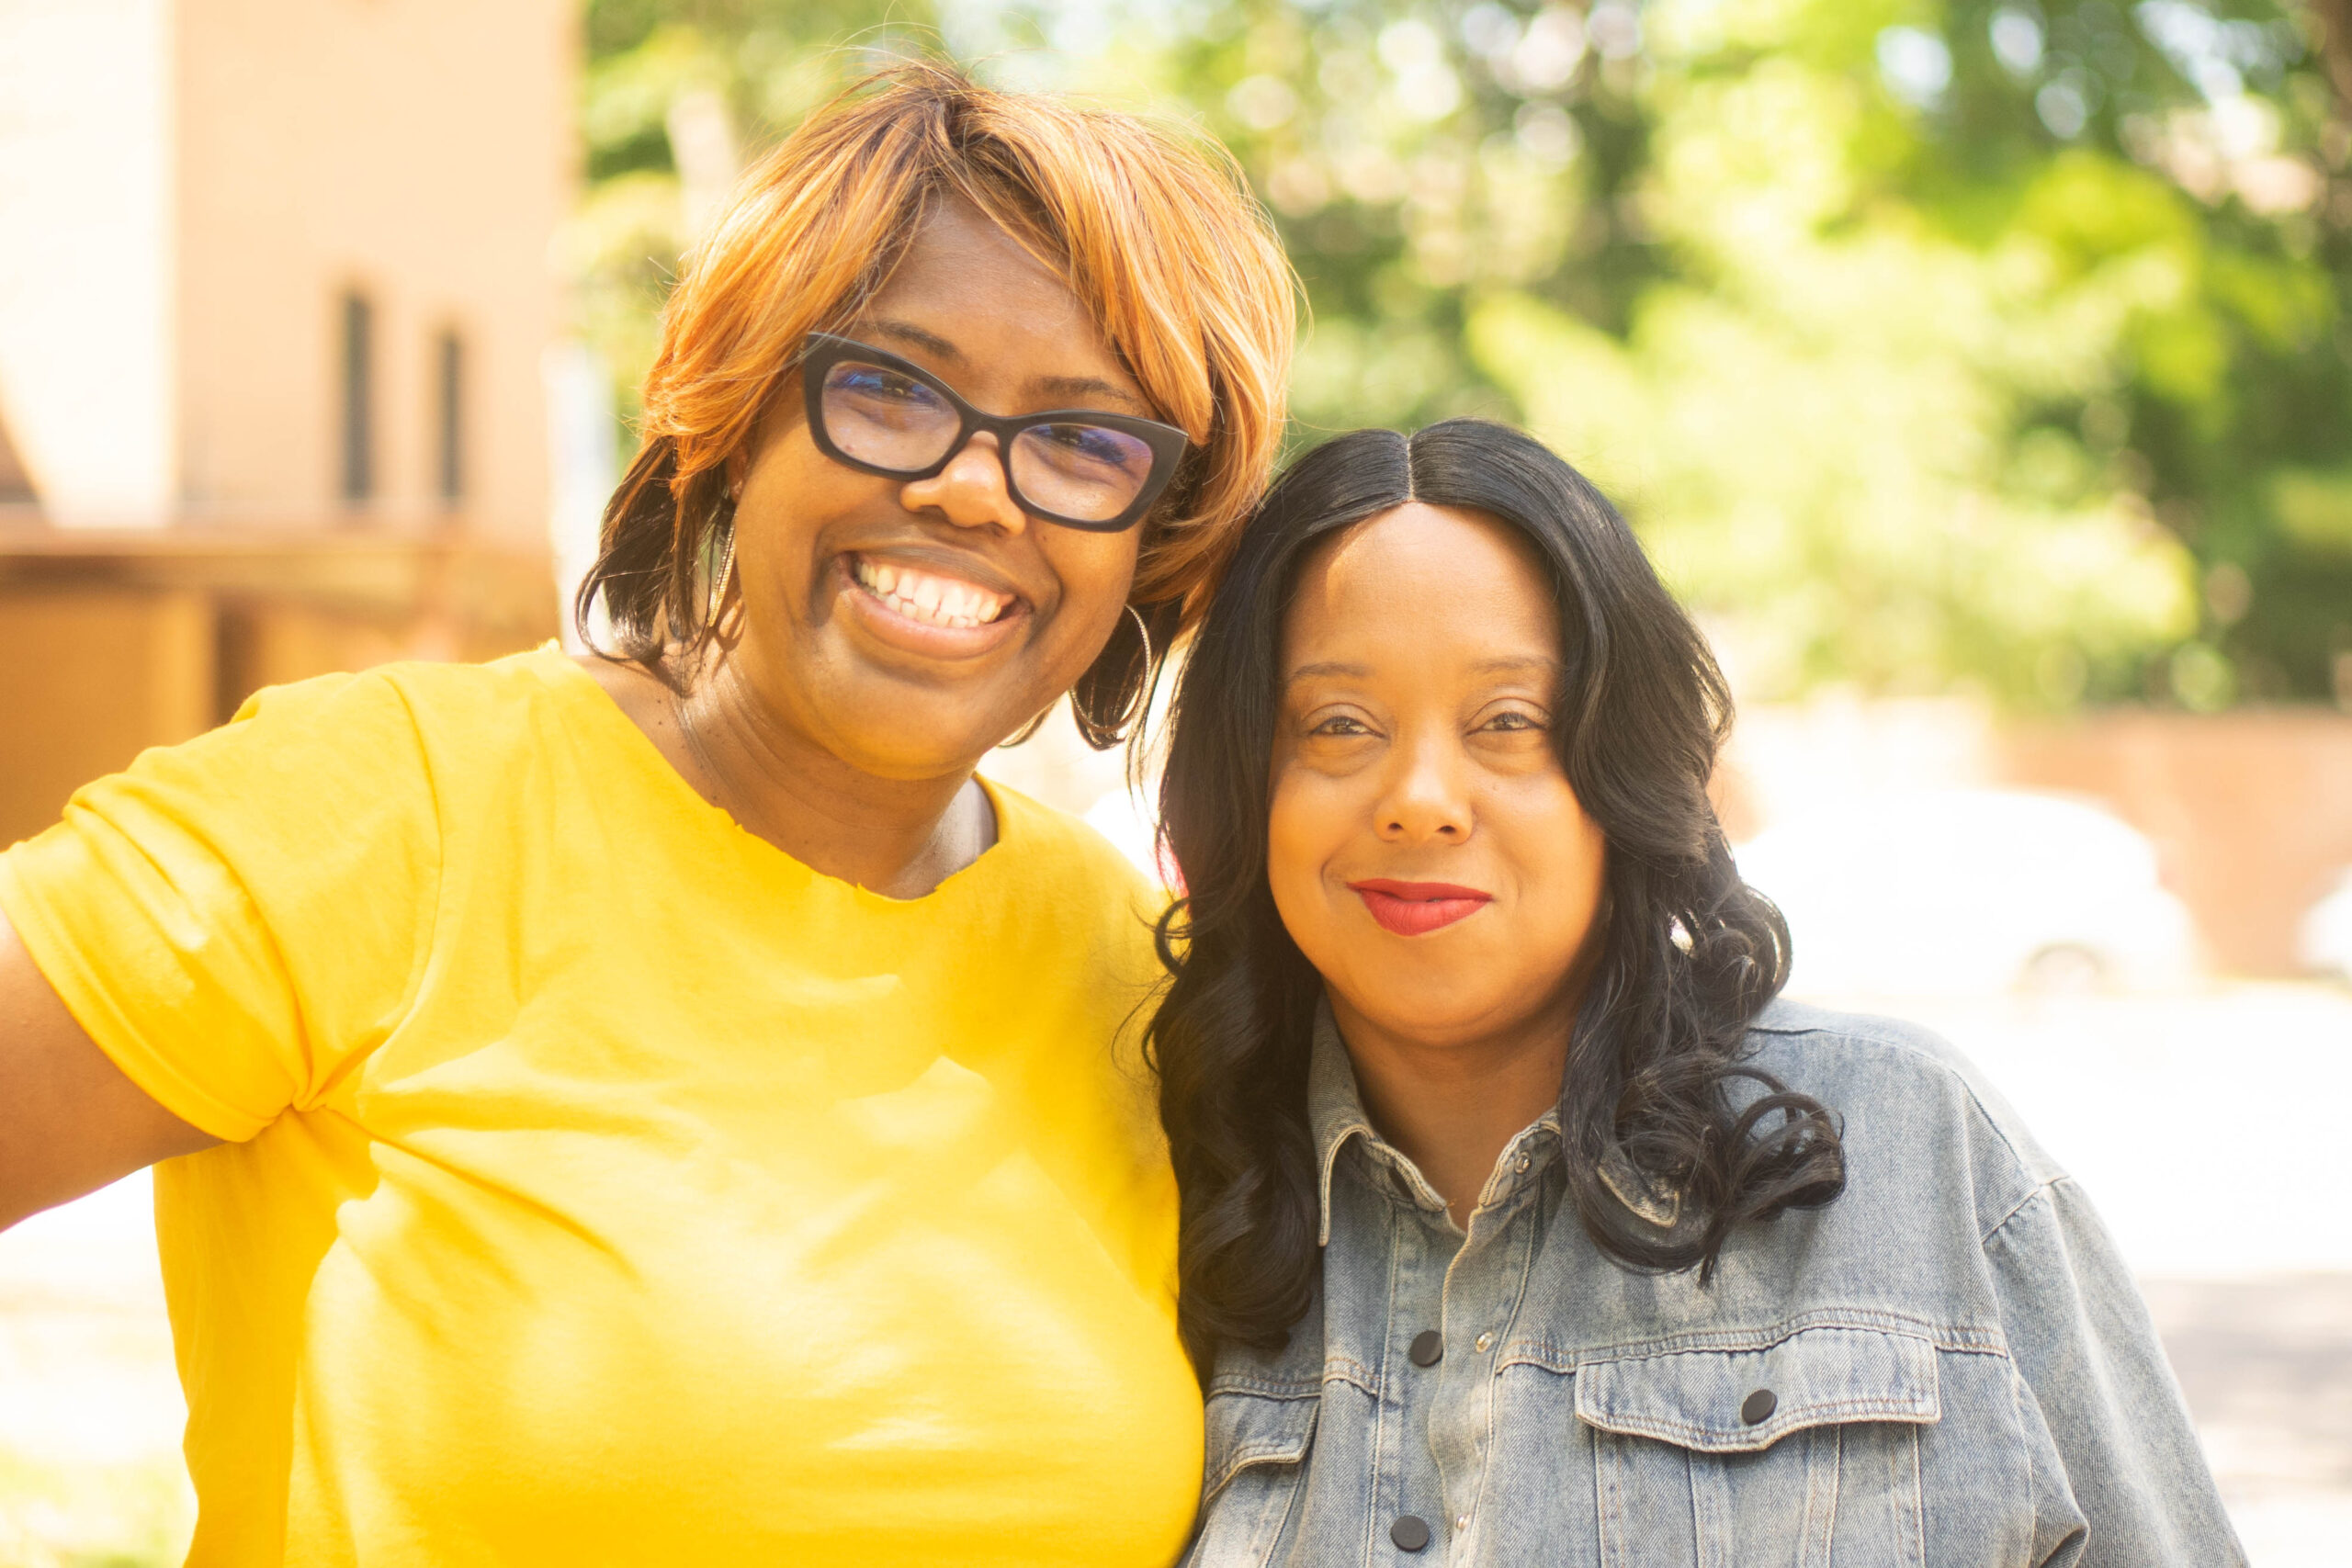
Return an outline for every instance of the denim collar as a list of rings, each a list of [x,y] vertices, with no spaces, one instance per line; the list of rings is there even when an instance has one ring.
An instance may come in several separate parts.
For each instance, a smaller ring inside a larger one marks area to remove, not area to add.
[[[1320,1220],[1319,1245],[1329,1246],[1332,1226],[1331,1185],[1340,1154],[1351,1140],[1362,1139],[1363,1156],[1386,1171],[1393,1193],[1440,1225],[1453,1229],[1445,1202],[1410,1160],[1379,1135],[1363,1109],[1351,1061],[1326,998],[1318,999],[1314,1023],[1307,1096],[1310,1128],[1317,1152]],[[1560,1153],[1563,1144],[1559,1111],[1555,1104],[1505,1145],[1474,1210],[1474,1214],[1501,1204],[1537,1179]]]
[[[1453,1229],[1444,1201],[1408,1158],[1378,1135],[1363,1107],[1351,1061],[1326,997],[1317,1000],[1313,1030],[1307,1099],[1318,1171],[1319,1245],[1329,1246],[1331,1228],[1331,1182],[1341,1151],[1351,1139],[1362,1138],[1367,1158],[1386,1170],[1398,1195],[1442,1225]],[[1565,1140],[1559,1110],[1556,1104],[1506,1145],[1475,1209],[1483,1211],[1507,1200],[1562,1155]],[[1612,1147],[1599,1168],[1600,1180],[1630,1213],[1657,1230],[1672,1233],[1681,1223],[1681,1192],[1643,1174]]]

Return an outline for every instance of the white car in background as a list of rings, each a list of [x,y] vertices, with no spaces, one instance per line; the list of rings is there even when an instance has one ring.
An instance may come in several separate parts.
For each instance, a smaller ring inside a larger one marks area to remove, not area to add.
[[[2013,989],[2049,991],[2174,987],[2193,979],[2198,969],[2195,931],[2184,904],[2160,885],[2157,853],[2144,837],[2098,805],[2080,797],[2002,790],[1946,790],[1873,796],[1772,826],[1736,853],[1742,875],[1780,906],[1792,931],[1792,990],[1804,993],[1966,993]]]
[[[2341,870],[2332,889],[2305,913],[2299,931],[2298,955],[2306,970],[2352,983],[2352,866]]]

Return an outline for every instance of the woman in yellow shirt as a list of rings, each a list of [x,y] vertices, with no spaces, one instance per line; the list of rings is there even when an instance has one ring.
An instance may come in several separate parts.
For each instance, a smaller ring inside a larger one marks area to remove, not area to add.
[[[396,667],[264,693],[227,728],[85,788],[58,826],[0,859],[0,1224],[152,1162],[199,1505],[197,1563],[1161,1563],[1182,1547],[1197,1492],[1200,1406],[1173,1322],[1174,1194],[1139,1072],[1113,1043],[1153,976],[1143,885],[1083,826],[974,777],[974,762],[1068,692],[1096,745],[1117,739],[1218,570],[1276,444],[1292,321],[1288,271],[1229,169],[1129,119],[975,86],[927,67],[899,72],[811,118],[753,177],[680,280],[645,398],[645,446],[614,502],[587,593],[608,615],[613,659]]]

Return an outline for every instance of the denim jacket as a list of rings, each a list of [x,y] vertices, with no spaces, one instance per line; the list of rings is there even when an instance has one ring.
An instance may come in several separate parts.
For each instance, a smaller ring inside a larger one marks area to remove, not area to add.
[[[1505,1147],[1463,1232],[1419,1171],[1372,1130],[1328,1010],[1317,1029],[1309,1107],[1321,1175],[1324,1260],[1316,1302],[1282,1352],[1227,1349],[1209,1387],[1204,1505],[1189,1565],[1596,1564],[1605,1568],[2221,1567],[2244,1562],[2144,1305],[2088,1201],[1957,1052],[1910,1025],[1774,1003],[1751,1027],[1751,1062],[1842,1116],[1849,1183],[1839,1201],[1735,1232],[1712,1281],[1627,1270],[1598,1251],[1566,1205],[1557,1112],[1542,1117]],[[1652,1223],[1672,1223],[1671,1206],[1627,1175],[1609,1185]]]

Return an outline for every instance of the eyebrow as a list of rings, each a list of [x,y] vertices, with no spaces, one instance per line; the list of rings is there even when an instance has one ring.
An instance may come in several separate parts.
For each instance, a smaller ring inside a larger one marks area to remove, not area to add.
[[[1089,399],[1106,400],[1151,417],[1158,417],[1149,403],[1134,392],[1104,378],[1091,377],[1046,377],[1032,379],[1029,385],[1038,395],[1074,407]],[[914,324],[892,319],[880,319],[870,324],[869,333],[900,344],[919,348],[938,358],[961,366],[967,358],[953,342]]]
[[[1337,661],[1321,661],[1300,666],[1284,676],[1284,686],[1313,677],[1331,676],[1363,678],[1370,673],[1368,666]]]
[[[1473,673],[1483,674],[1531,671],[1556,673],[1562,666],[1557,659],[1544,656],[1504,655],[1480,660],[1471,667]],[[1321,677],[1365,678],[1372,673],[1369,666],[1343,661],[1319,661],[1300,666],[1284,676],[1285,686],[1305,679]]]
[[[961,363],[965,357],[959,348],[949,340],[910,323],[885,319],[874,321],[869,330],[873,333],[899,343],[921,348],[939,357]]]
[[[1158,417],[1149,404],[1136,394],[1109,381],[1097,378],[1073,378],[1056,377],[1039,378],[1031,384],[1052,398],[1075,400],[1087,399],[1106,400],[1140,411],[1148,416]]]

